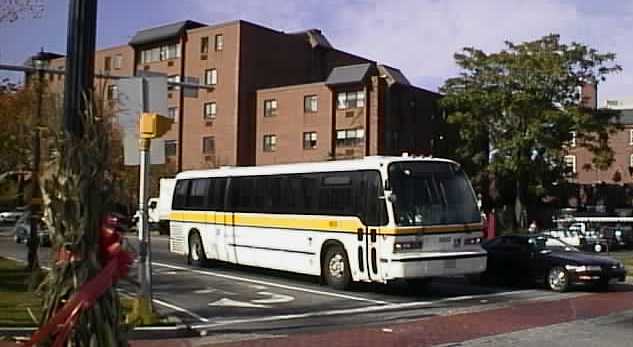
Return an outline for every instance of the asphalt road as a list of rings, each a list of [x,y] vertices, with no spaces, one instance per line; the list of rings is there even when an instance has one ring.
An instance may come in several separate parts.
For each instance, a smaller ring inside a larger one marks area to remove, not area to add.
[[[217,264],[211,267],[199,268],[186,265],[184,257],[168,253],[168,238],[155,235],[152,240],[153,286],[155,304],[162,312],[179,317],[185,324],[204,333],[239,333],[284,334],[342,329],[347,327],[368,326],[405,322],[426,317],[443,316],[457,313],[486,311],[510,306],[518,302],[552,302],[584,295],[582,291],[560,294],[534,287],[524,288],[491,287],[472,285],[460,277],[436,279],[426,291],[413,291],[402,282],[396,282],[385,285],[358,284],[350,291],[337,291],[318,284],[318,278],[283,272],[225,264]],[[26,259],[26,246],[14,244],[10,230],[0,228],[0,256],[14,258],[22,260]],[[133,283],[136,278],[133,271],[130,280],[120,286],[122,291],[132,293],[137,290]],[[49,248],[42,248],[40,254],[44,266],[48,263],[50,252]],[[614,291],[633,291],[629,285],[616,285]]]

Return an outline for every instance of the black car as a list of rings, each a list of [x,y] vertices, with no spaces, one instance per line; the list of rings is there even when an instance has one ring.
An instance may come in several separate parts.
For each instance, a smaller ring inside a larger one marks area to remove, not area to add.
[[[608,289],[610,283],[614,281],[625,281],[626,272],[622,264],[613,258],[584,253],[556,238],[545,235],[506,235],[487,241],[482,244],[488,253],[487,269],[483,276],[510,281],[531,281],[544,282],[552,290],[562,292],[577,284],[591,284],[602,290]]]

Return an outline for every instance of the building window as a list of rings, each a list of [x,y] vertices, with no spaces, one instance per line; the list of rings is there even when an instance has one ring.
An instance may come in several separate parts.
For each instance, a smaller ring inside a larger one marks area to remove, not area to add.
[[[206,136],[208,137],[203,137],[202,141],[203,151],[204,154],[214,154],[215,152],[215,140],[213,136]]]
[[[577,172],[576,167],[576,156],[574,155],[566,155],[564,158],[564,163],[566,168],[568,168],[571,172],[575,174]]]
[[[108,100],[114,100],[118,99],[118,86],[116,85],[110,85],[107,87],[106,98]]]
[[[216,51],[220,51],[223,50],[223,36],[222,34],[219,34],[215,35],[215,49]]]
[[[577,134],[576,131],[572,131],[570,132],[571,138],[570,143],[570,147],[576,147],[576,138]]]
[[[315,149],[317,146],[317,133],[315,132],[304,132],[303,135],[303,148],[306,149]]]
[[[168,107],[168,118],[170,118],[176,122],[178,118],[178,107]]]
[[[354,146],[362,143],[364,136],[364,129],[343,129],[341,130],[337,130],[336,135],[336,146]]]
[[[633,145],[633,129],[631,130],[629,130],[629,135],[630,133],[629,140],[629,144],[632,145]]]
[[[167,77],[167,82],[180,82],[180,76],[178,75],[171,75]],[[179,90],[180,88],[179,86],[175,85],[169,85],[168,83],[167,89],[170,90]]]
[[[365,91],[353,91],[351,92],[339,92],[337,95],[337,109],[359,108],[365,106]]]
[[[264,115],[265,117],[269,117],[273,116],[277,114],[277,100],[275,99],[264,100]]]
[[[317,96],[315,95],[304,96],[304,112],[309,113],[317,112],[318,108],[318,105]]]
[[[175,156],[177,151],[177,142],[174,140],[168,140],[164,141],[164,146],[165,156]]]
[[[207,37],[202,37],[201,40],[201,44],[200,53],[208,53],[209,45],[209,38]]]
[[[111,69],[111,64],[112,58],[108,56],[104,58],[104,70],[106,71],[110,71]]]
[[[215,119],[217,114],[217,106],[216,102],[210,102],[204,104],[204,118],[207,119]]]
[[[155,62],[172,59],[181,57],[180,56],[181,47],[180,42],[176,44],[166,45],[143,50],[140,54],[141,64],[145,64]]]
[[[263,151],[266,152],[272,152],[276,151],[276,143],[277,145],[276,135],[264,135],[263,140]]]
[[[120,54],[114,55],[113,66],[115,70],[120,70],[122,67],[123,56]]]
[[[630,155],[630,160],[629,167],[632,167],[633,169],[633,154]]]
[[[204,80],[206,85],[216,85],[217,83],[217,70],[215,69],[209,69],[205,71],[205,76]]]

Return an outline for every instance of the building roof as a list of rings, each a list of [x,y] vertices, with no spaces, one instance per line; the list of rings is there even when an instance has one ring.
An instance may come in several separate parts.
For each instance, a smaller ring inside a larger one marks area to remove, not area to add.
[[[342,66],[333,68],[326,80],[326,85],[330,86],[334,85],[338,85],[360,83],[364,81],[372,69],[374,64],[368,63],[362,64]]]
[[[137,32],[129,42],[130,46],[135,46],[142,45],[154,42],[177,38],[186,30],[205,26],[205,24],[200,23],[188,20],[179,22],[143,30]]]
[[[306,39],[310,44],[312,48],[320,47],[329,49],[334,48],[322,32],[318,29],[310,29],[303,31],[299,32],[289,33],[289,35],[301,36],[305,36]]]
[[[44,61],[48,62],[48,61],[59,58],[64,57],[64,55],[55,53],[53,52],[43,51],[43,50],[30,57],[25,61],[23,65],[28,66],[34,66],[33,61],[38,60]]]
[[[409,80],[406,77],[400,70],[386,65],[378,65],[378,69],[381,75],[383,75],[386,77],[388,85],[390,86],[394,84],[404,85],[409,86],[410,84]]]

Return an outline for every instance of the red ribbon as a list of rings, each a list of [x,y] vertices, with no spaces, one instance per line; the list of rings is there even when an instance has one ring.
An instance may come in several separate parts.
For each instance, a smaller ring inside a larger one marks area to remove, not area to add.
[[[127,276],[129,268],[133,261],[132,256],[121,247],[121,235],[112,228],[103,225],[100,235],[100,252],[101,262],[105,265],[97,275],[82,285],[45,325],[39,328],[25,345],[32,346],[40,342],[49,335],[56,336],[52,347],[62,347],[67,340],[77,319],[82,311],[91,307],[95,304],[97,299],[101,296],[121,278]],[[73,256],[66,250],[64,258],[58,257],[58,261],[72,260]]]

